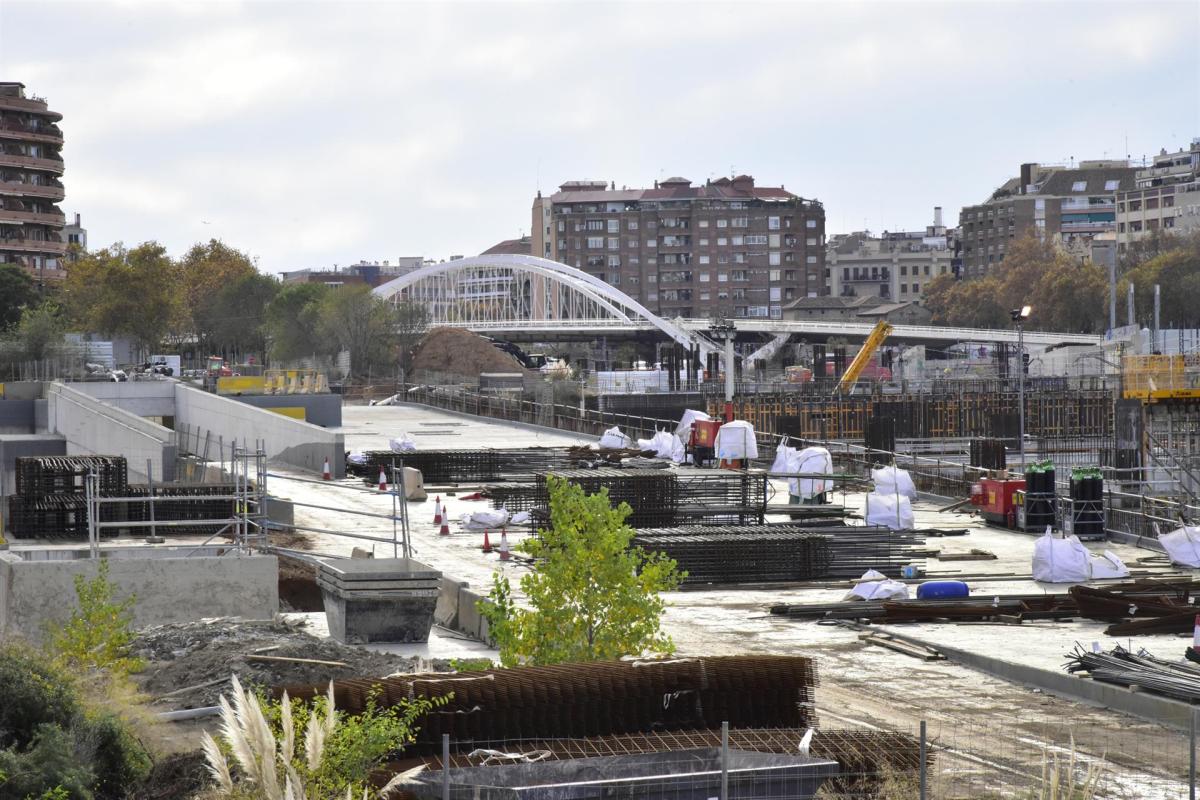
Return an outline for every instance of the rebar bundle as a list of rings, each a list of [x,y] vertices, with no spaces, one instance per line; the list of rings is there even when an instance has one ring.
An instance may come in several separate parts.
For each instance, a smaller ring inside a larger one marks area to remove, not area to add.
[[[193,520],[228,520],[236,515],[236,505],[232,497],[238,491],[235,484],[156,484],[153,489],[153,496],[164,498],[193,498],[189,500],[175,499],[168,502],[155,502],[153,519],[157,522],[169,522]],[[150,520],[150,487],[146,485],[131,485],[126,496],[132,498],[148,498],[144,501],[131,500],[125,504],[125,520],[142,522]],[[216,533],[224,523],[208,523],[186,526],[172,525],[155,530],[160,534],[203,534]]]
[[[415,697],[451,696],[450,701],[419,720],[420,729],[413,753],[436,752],[443,733],[460,743],[521,739],[585,737],[699,728],[718,728],[724,720],[734,727],[815,727],[814,693],[818,678],[814,660],[797,656],[733,656],[580,663],[489,670],[480,672],[364,678],[334,682],[335,706],[347,713],[361,713],[373,692],[377,703],[387,707]],[[327,687],[286,687],[290,697],[305,699],[324,693]]]
[[[823,526],[818,528],[784,524],[747,526],[691,526],[679,528],[640,530],[632,543],[647,550],[662,552],[677,561],[679,568],[689,573],[685,583],[743,583],[800,581],[821,578],[856,578],[869,569],[895,572],[923,555],[923,536],[918,532],[895,532],[881,526]]]
[[[555,447],[533,447],[506,449],[467,449],[423,450],[401,453],[390,451],[368,451],[362,454],[364,464],[347,463],[347,470],[350,474],[375,480],[381,467],[387,469],[400,463],[420,470],[426,485],[524,480],[532,481],[535,474],[556,469],[570,468],[578,464],[581,456],[572,453],[573,448]]]
[[[1068,655],[1069,661],[1064,667],[1072,674],[1087,672],[1093,680],[1125,686],[1138,686],[1140,691],[1149,691],[1191,703],[1200,701],[1200,666],[1193,663],[1170,662],[1157,658],[1143,650],[1135,654],[1118,645],[1109,653],[1088,651],[1077,644],[1075,650]]]
[[[69,494],[62,493],[29,498],[16,495],[9,498],[9,524],[14,538],[46,539],[87,539],[89,531],[87,506],[84,494]],[[114,521],[119,519],[119,513],[114,504],[101,504],[99,518],[103,521]],[[117,533],[112,529],[105,529],[102,535],[109,538]]]
[[[27,499],[59,494],[83,494],[86,476],[95,473],[99,480],[99,492],[101,496],[121,496],[127,485],[127,463],[125,457],[115,456],[34,456],[15,458],[16,494]]]

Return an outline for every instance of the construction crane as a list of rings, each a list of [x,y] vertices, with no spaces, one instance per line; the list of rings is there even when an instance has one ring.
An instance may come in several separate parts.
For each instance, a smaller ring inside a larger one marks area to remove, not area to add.
[[[880,319],[867,337],[862,346],[842,376],[835,389],[835,394],[839,394],[844,390],[853,386],[879,348],[894,328],[884,320]]]

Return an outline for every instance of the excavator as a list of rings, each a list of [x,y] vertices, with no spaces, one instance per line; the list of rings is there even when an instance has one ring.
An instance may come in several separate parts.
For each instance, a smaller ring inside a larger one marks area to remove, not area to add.
[[[889,323],[880,318],[864,342],[862,346],[843,374],[834,390],[835,395],[841,394],[850,390],[864,371],[893,328]]]

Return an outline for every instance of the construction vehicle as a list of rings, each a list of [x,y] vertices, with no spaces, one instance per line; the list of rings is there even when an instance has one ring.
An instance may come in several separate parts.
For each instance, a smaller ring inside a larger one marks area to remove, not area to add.
[[[889,323],[881,319],[876,324],[837,384],[834,393],[839,394],[853,387],[856,382],[862,375],[893,328]]]

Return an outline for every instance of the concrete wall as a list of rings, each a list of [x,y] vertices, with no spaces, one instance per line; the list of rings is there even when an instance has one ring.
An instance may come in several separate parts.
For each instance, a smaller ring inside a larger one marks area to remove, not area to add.
[[[208,393],[181,383],[175,383],[176,424],[223,436],[226,442],[236,441],[252,448],[257,441],[262,441],[269,459],[317,473],[321,472],[325,459],[329,460],[334,477],[345,477],[345,443],[343,434],[331,432],[323,428],[249,405],[240,401]]]
[[[141,417],[168,417],[173,415],[175,398],[174,388],[175,382],[170,380],[149,380],[145,381],[109,382],[88,382],[72,383],[70,387],[115,407]]]
[[[127,458],[130,482],[145,482],[148,461],[155,481],[174,481],[177,450],[174,431],[107,404],[66,384],[55,383],[47,385],[47,432],[61,434],[67,439],[67,455],[120,455]]]
[[[17,381],[1,383],[0,397],[12,400],[26,400],[43,399],[44,383],[40,381]]]
[[[110,580],[117,586],[117,600],[134,594],[133,619],[135,627],[191,621],[204,617],[235,616],[251,619],[271,619],[278,611],[278,566],[276,557],[227,555],[159,558],[108,558]],[[12,553],[0,551],[0,639],[20,636],[37,641],[43,636],[46,625],[64,622],[75,607],[74,577],[80,575],[91,578],[97,574],[97,565],[89,559],[69,560],[27,561]]]
[[[259,408],[301,407],[305,409],[306,421],[311,424],[329,428],[342,426],[342,401],[340,395],[330,394],[318,394],[316,395],[251,395],[235,396],[231,399]]]
[[[15,461],[16,457],[41,456],[57,456],[66,455],[66,442],[63,436],[52,434],[0,434],[0,497],[12,495],[15,491]]]
[[[35,399],[0,399],[0,434],[29,434],[35,432]]]

